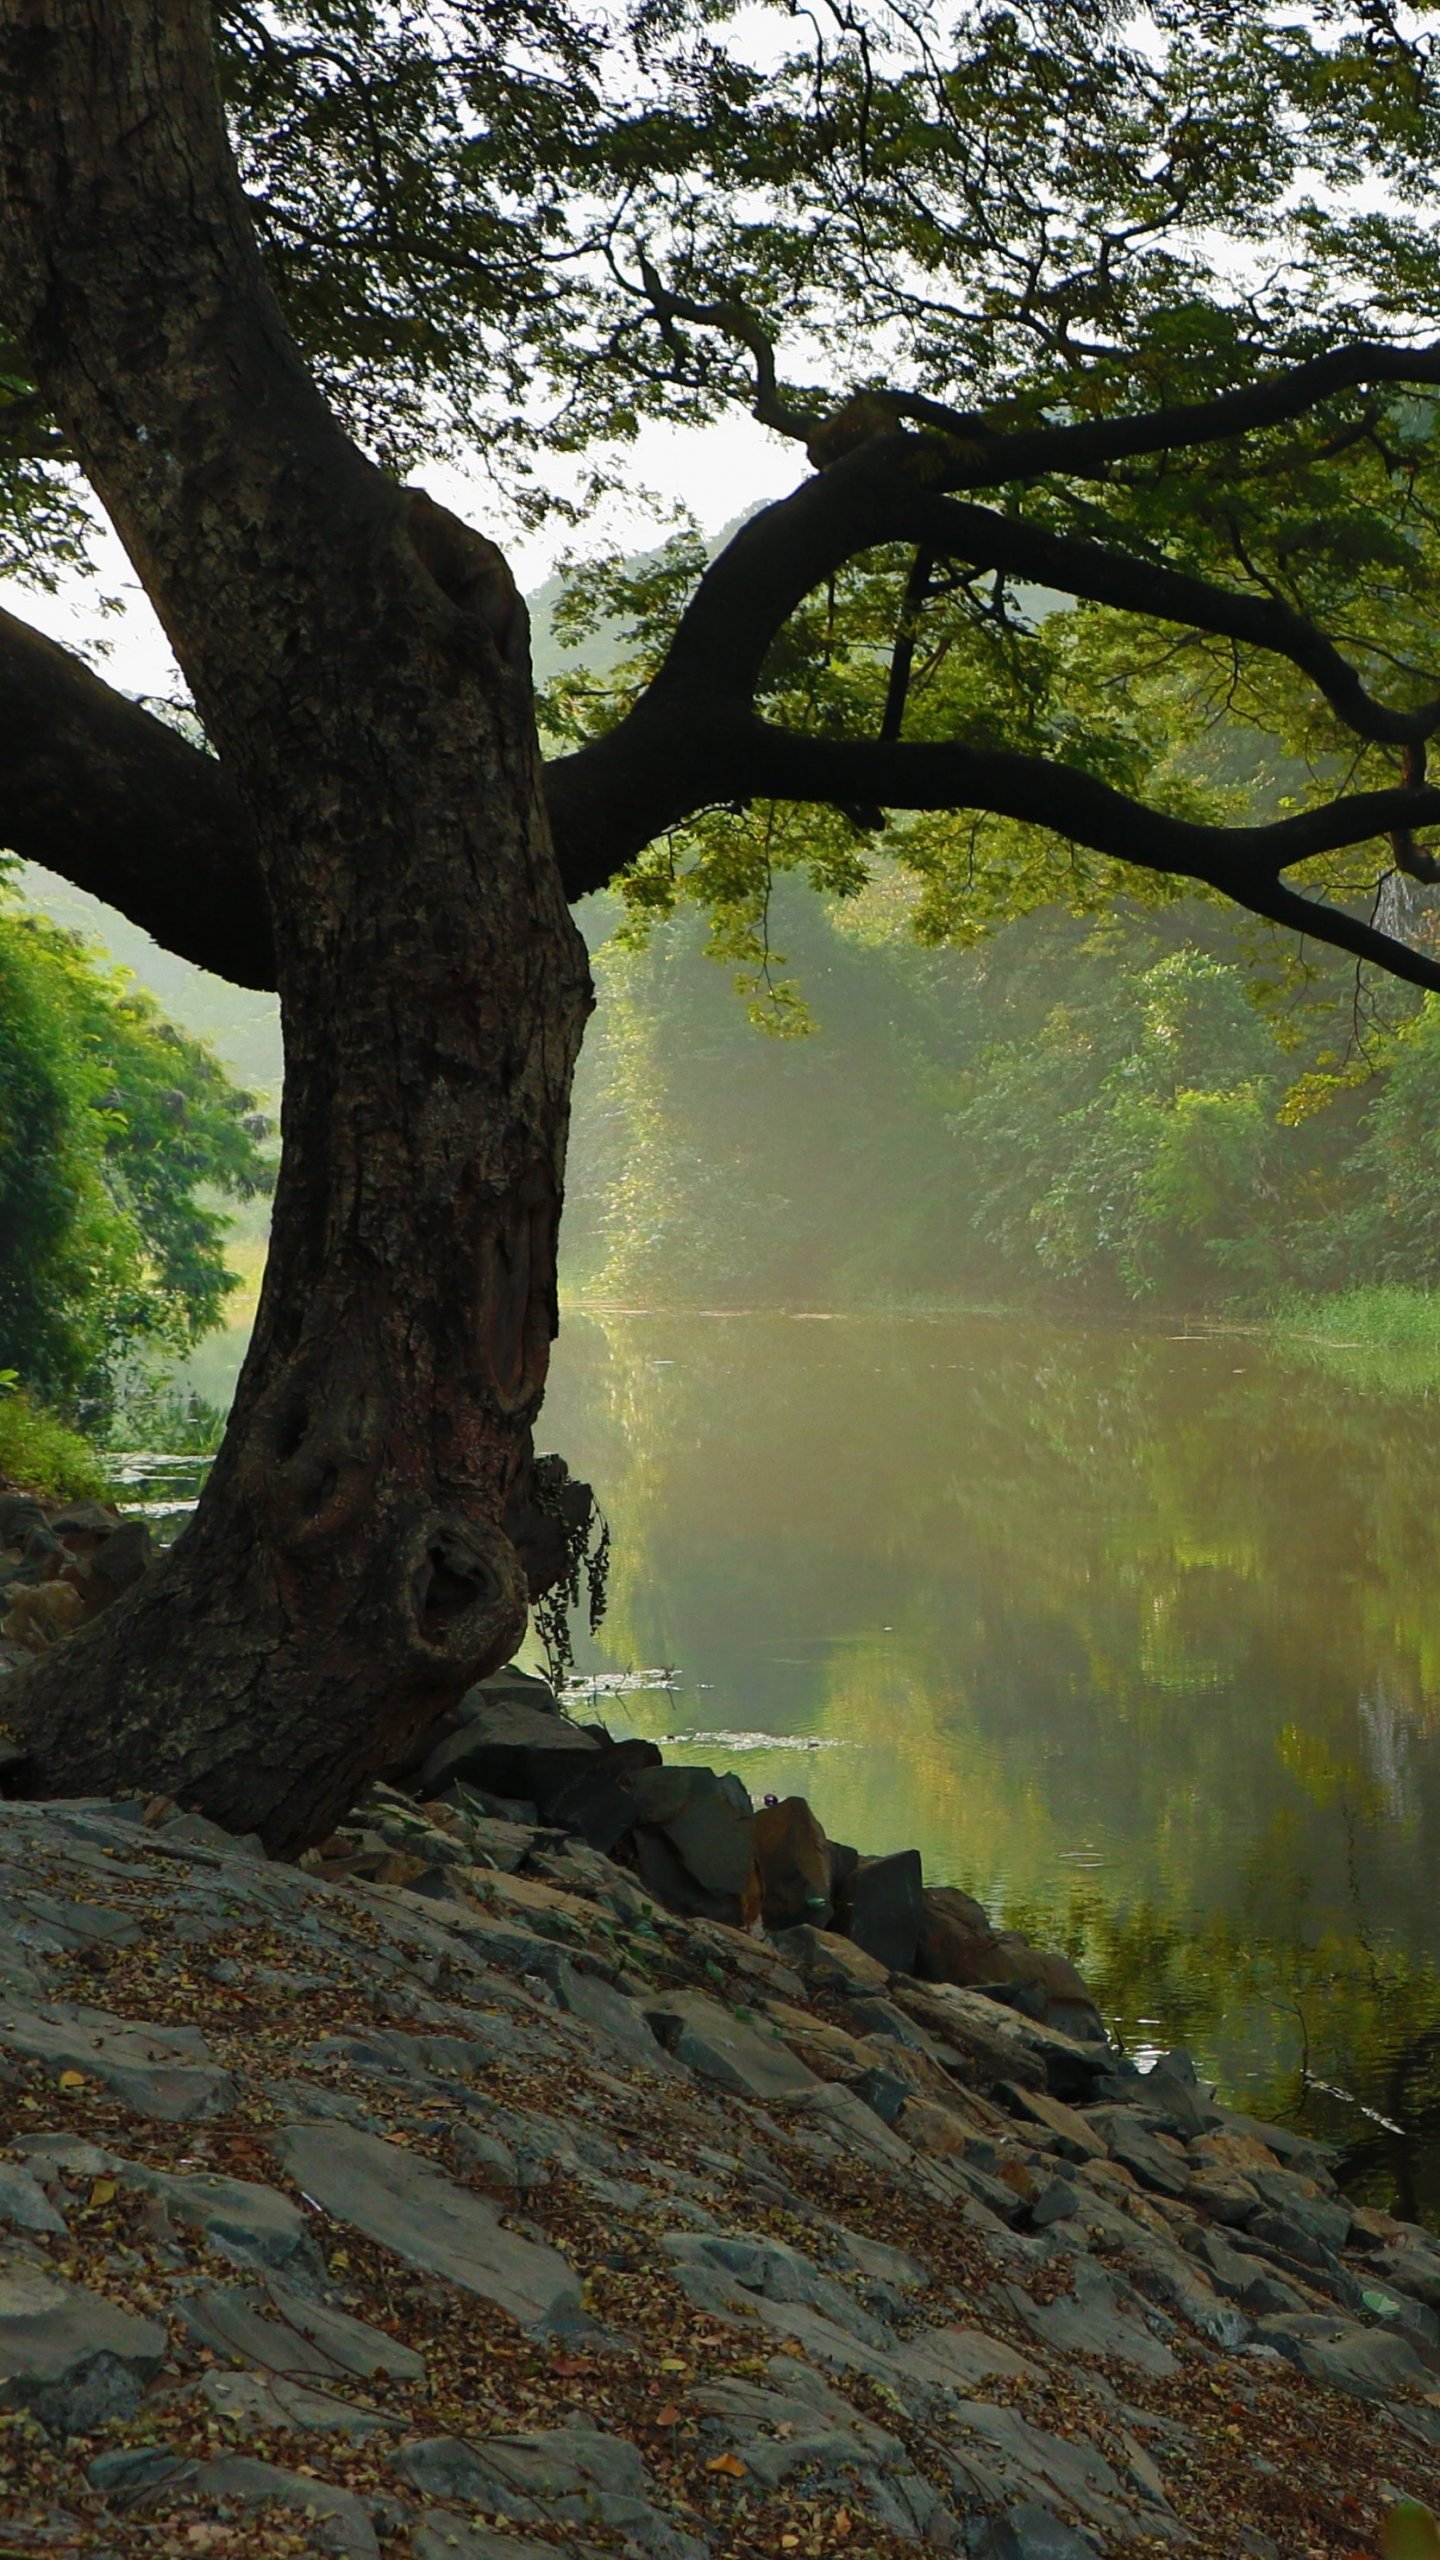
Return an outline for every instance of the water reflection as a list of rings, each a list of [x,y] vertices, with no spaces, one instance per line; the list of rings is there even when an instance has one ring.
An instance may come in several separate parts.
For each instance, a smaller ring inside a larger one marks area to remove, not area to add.
[[[1440,2151],[1417,2156],[1373,2119],[1440,2126],[1440,1917],[1433,1885],[1440,1805],[1440,1585],[1435,1572],[1434,1488],[1440,1468],[1440,1408],[1359,1394],[1246,1340],[1088,1333],[968,1318],[571,1315],[557,1352],[546,1437],[601,1488],[616,1538],[610,1617],[585,1666],[679,1665],[679,1691],[614,1699],[609,1719],[736,1764],[752,1791],[805,1792],[833,1833],[871,1848],[918,1844],[928,1871],[1068,1944],[1097,1981],[1132,2046],[1188,2040],[1231,2091],[1361,2145],[1364,2182],[1440,2212]]]

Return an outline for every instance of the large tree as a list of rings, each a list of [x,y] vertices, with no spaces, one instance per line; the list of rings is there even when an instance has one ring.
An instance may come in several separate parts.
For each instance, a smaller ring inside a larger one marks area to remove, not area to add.
[[[777,859],[854,886],[876,831],[923,882],[933,929],[965,930],[972,882],[1004,877],[1019,898],[1081,859],[1200,885],[1427,988],[1440,966],[1363,909],[1388,874],[1435,877],[1419,831],[1440,821],[1425,752],[1436,723],[1434,328],[1440,287],[1426,211],[1440,90],[1425,10],[1323,0],[1299,23],[1258,0],[1122,11],[1088,0],[939,16],[868,0],[808,16],[635,8],[595,22],[545,0],[275,2],[0,0],[0,434],[9,462],[2,522],[21,568],[78,546],[77,469],[116,524],[185,672],[203,748],[9,616],[0,621],[5,836],[210,968],[280,991],[287,1057],[283,1152],[266,1289],[227,1437],[191,1529],[140,1587],[9,1691],[46,1791],[148,1781],[283,1846],[315,1835],[423,1722],[514,1646],[527,1600],[515,1542],[551,1337],[569,1084],[590,996],[571,900],[626,873],[652,903],[691,865],[710,895],[753,917]],[[613,456],[646,417],[698,423],[737,403],[812,467],[702,570],[680,547],[632,604],[641,638],[619,702],[557,706],[569,749],[540,764],[522,607],[499,551],[398,476],[448,439],[482,450],[511,506],[538,510],[557,454]],[[1288,807],[1267,809],[1205,763],[1221,715],[1285,750]]]

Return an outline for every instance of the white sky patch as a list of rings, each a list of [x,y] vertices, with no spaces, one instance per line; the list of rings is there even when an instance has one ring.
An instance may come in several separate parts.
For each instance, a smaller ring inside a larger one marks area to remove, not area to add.
[[[580,529],[559,522],[538,532],[520,533],[497,518],[495,488],[478,464],[450,463],[417,472],[415,477],[437,501],[502,544],[522,591],[534,592],[568,551],[645,551],[666,538],[672,509],[685,507],[711,535],[757,504],[787,495],[807,473],[800,447],[735,414],[704,428],[673,429],[656,422],[644,424],[629,452],[634,493],[612,495]],[[114,530],[101,518],[93,545],[97,575],[67,577],[52,596],[14,587],[5,600],[18,617],[86,656],[106,681],[130,696],[182,699],[184,687],[163,630]],[[568,484],[562,462],[551,462],[551,486],[566,496],[581,484],[585,463],[578,457]]]

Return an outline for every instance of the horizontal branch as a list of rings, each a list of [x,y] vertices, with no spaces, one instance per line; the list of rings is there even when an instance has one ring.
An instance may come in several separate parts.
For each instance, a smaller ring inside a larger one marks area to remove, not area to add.
[[[241,985],[270,989],[276,980],[270,930],[248,820],[221,766],[91,672],[77,657],[6,613],[0,613],[0,827],[6,849],[58,872],[69,882],[118,908],[163,947]]]
[[[1305,897],[1281,882],[1280,873],[1306,860],[1440,821],[1440,788],[1398,789],[1349,795],[1267,825],[1231,828],[1211,826],[1158,812],[1077,769],[1041,758],[940,742],[833,741],[794,735],[753,721],[743,762],[752,796],[885,809],[979,811],[1043,827],[1070,842],[1124,863],[1173,874],[1215,888],[1251,911],[1295,926],[1317,939],[1374,959],[1394,976],[1440,991],[1440,963],[1336,909]]]
[[[1054,473],[1084,476],[1107,471],[1114,463],[1229,440],[1302,417],[1328,400],[1355,389],[1380,385],[1440,385],[1440,341],[1413,348],[1363,340],[1347,343],[1239,389],[1200,402],[1176,404],[1128,416],[992,434],[983,439],[983,449],[966,462],[952,486],[992,485]]]

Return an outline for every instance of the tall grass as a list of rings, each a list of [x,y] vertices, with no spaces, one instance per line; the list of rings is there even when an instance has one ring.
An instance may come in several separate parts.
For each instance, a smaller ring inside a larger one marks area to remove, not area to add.
[[[1267,1323],[1277,1348],[1308,1361],[1357,1388],[1410,1396],[1440,1395],[1440,1292],[1376,1283],[1322,1296],[1290,1295],[1272,1305]]]

